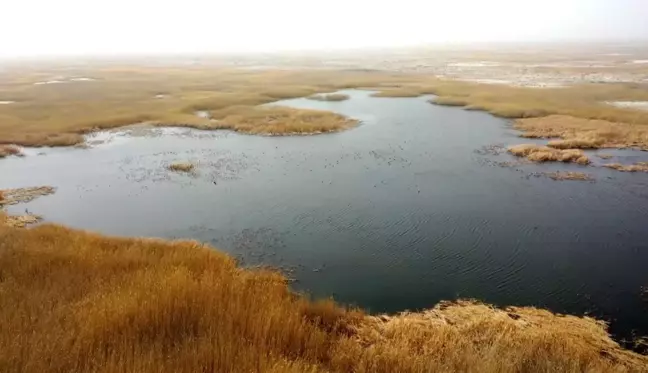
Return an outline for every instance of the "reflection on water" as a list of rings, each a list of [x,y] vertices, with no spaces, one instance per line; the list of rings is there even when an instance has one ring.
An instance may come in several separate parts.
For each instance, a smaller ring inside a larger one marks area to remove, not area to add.
[[[330,296],[380,312],[428,307],[445,298],[472,297],[500,304],[536,305],[572,313],[590,313],[612,320],[614,330],[628,336],[633,328],[648,334],[647,310],[639,295],[641,285],[648,285],[648,228],[648,175],[623,173],[599,167],[521,164],[501,150],[503,146],[523,142],[507,121],[483,113],[430,105],[425,98],[371,98],[367,92],[345,91],[352,99],[340,102],[324,102],[302,99],[283,101],[284,105],[332,110],[361,120],[359,127],[341,133],[303,137],[267,137],[242,135],[226,131],[206,132],[186,129],[156,130],[155,136],[137,136],[128,132],[94,135],[98,145],[92,149],[46,149],[47,155],[0,161],[1,188],[49,184],[59,188],[56,194],[32,202],[28,207],[51,221],[112,234],[140,236],[189,237],[208,242],[237,256],[247,265],[269,264],[284,269],[296,280],[294,286],[318,296]],[[583,171],[593,174],[597,182],[558,182],[534,175],[556,170]],[[169,173],[165,166],[177,160],[195,162],[197,173],[188,175]],[[648,158],[648,152],[604,151],[627,164]]]

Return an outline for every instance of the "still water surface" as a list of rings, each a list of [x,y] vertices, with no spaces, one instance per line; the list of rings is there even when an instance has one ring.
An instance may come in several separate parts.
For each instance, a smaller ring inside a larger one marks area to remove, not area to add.
[[[425,98],[372,98],[369,92],[347,91],[352,99],[342,102],[323,102],[300,99],[281,101],[282,105],[331,110],[362,120],[361,126],[341,133],[301,137],[264,137],[243,135],[225,131],[207,132],[183,129],[158,129],[143,137],[127,131],[95,134],[94,140],[103,142],[90,149],[45,149],[45,154],[0,161],[0,188],[54,185],[58,193],[12,208],[20,213],[26,207],[54,222],[116,235],[194,238],[214,245],[240,258],[246,265],[267,264],[285,269],[295,280],[294,287],[318,297],[329,296],[379,312],[430,307],[440,300],[467,296],[498,304],[534,305],[577,314],[588,313],[608,319],[619,336],[630,336],[632,329],[648,335],[648,310],[639,295],[641,286],[648,285],[648,175],[623,173],[598,167],[559,165],[521,165],[503,168],[497,163],[515,160],[488,147],[523,143],[507,121],[483,113],[430,105]],[[557,182],[536,173],[559,170],[592,172],[597,182]],[[188,160],[198,163],[195,175],[169,173],[164,167],[175,160]],[[610,161],[629,163],[648,158],[648,152],[604,151],[618,156]]]

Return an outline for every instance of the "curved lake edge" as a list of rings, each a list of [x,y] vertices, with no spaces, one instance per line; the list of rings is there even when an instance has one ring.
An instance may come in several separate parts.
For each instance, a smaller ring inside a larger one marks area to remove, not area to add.
[[[100,142],[102,137],[111,137],[111,134],[119,136],[123,135],[146,136],[147,131],[151,136],[157,136],[153,130],[158,128],[172,130],[179,129],[189,129],[197,131],[224,131],[249,136],[276,137],[301,137],[316,136],[339,133],[351,130],[363,124],[361,120],[343,115],[349,120],[346,126],[328,131],[313,131],[276,133],[254,132],[243,131],[230,128],[203,128],[199,125],[147,122],[128,124],[108,129],[95,129],[83,132],[84,142],[80,144],[51,147],[27,147],[10,144],[7,146],[15,146],[20,152],[17,156],[23,157],[27,155],[43,155],[49,149],[57,149],[76,148],[87,149]],[[516,127],[515,123],[519,118],[511,118],[491,112],[485,108],[459,105],[434,101],[440,96],[430,94],[406,95],[402,96],[396,95],[390,96],[390,92],[367,88],[355,88],[320,93],[330,95],[344,95],[347,99],[340,101],[323,101],[334,105],[324,110],[316,109],[316,110],[333,114],[340,114],[335,109],[335,104],[345,101],[350,97],[347,93],[361,92],[377,99],[421,99],[432,105],[468,111],[480,112],[509,122],[511,129],[517,131],[520,142],[511,146],[522,144],[545,146],[547,141],[560,140],[560,137],[525,137],[525,130]],[[648,152],[648,148],[636,146],[620,146],[616,147],[605,147],[593,149],[585,148],[581,151],[586,155],[594,156],[586,166],[607,167],[620,172],[632,169],[634,164],[622,164],[618,162],[619,156],[635,155],[644,158],[637,154],[628,152]],[[289,105],[289,103],[301,100],[312,100],[313,95],[301,97],[286,99],[259,105],[256,108],[271,108],[275,107],[293,109],[300,109]],[[195,116],[205,118],[205,111],[196,111]],[[616,161],[611,163],[601,163],[602,159]],[[644,167],[638,167],[640,174]],[[532,162],[537,165],[545,162]],[[546,163],[552,163],[560,161],[550,161]],[[555,180],[569,180],[560,178]],[[598,156],[602,153],[606,153],[602,156]],[[537,117],[541,119],[546,117]]]
[[[330,136],[337,136],[344,135],[358,129],[359,128],[355,128],[348,131],[330,134]],[[381,100],[412,100],[410,99],[403,99],[381,98]],[[368,130],[371,130],[371,124],[367,124],[366,126],[361,126]],[[250,135],[246,135],[245,137],[251,136],[252,137],[256,137],[258,136]],[[238,135],[240,135],[240,133],[234,132],[233,133],[233,134]],[[471,148],[470,152],[471,151],[477,150],[475,148]],[[389,155],[390,157],[394,157],[394,155]],[[564,165],[555,165],[561,167]],[[425,97],[423,97],[419,99],[425,99]],[[509,131],[512,128],[508,127]],[[573,169],[570,167],[566,168],[569,169]],[[397,162],[393,160],[392,160],[391,162]],[[490,117],[490,114],[486,114],[484,115],[489,115]],[[228,131],[222,131],[225,132],[230,132]],[[397,159],[395,158],[389,158],[392,159]],[[294,101],[292,100],[287,100],[290,101]],[[218,132],[222,132],[220,131],[215,131]],[[207,132],[211,132],[213,131],[209,131]],[[93,150],[89,150],[87,151],[91,151]],[[393,153],[396,154],[397,152]],[[296,99],[299,100],[301,99]],[[452,109],[455,110],[457,109]],[[194,130],[189,130],[192,131]],[[510,125],[510,121],[509,124]]]

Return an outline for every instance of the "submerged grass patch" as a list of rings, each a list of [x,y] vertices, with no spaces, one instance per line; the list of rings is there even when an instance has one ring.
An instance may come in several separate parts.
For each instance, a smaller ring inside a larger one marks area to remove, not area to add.
[[[608,336],[604,323],[587,317],[559,316],[540,309],[520,307],[500,309],[474,302],[443,303],[428,311],[390,316],[370,316],[359,310],[343,308],[331,301],[311,301],[290,291],[283,276],[273,271],[238,268],[229,256],[194,241],[166,241],[154,239],[114,238],[53,225],[43,225],[30,229],[0,228],[0,370],[7,373],[56,372],[200,372],[345,373],[438,372],[646,372],[648,358],[623,349]]]
[[[509,147],[508,151],[515,156],[522,157],[534,162],[568,162],[581,164],[585,165],[590,163],[589,159],[581,149],[558,149],[532,144],[522,144]]]
[[[344,101],[349,99],[349,96],[345,94],[319,94],[321,95],[317,95],[309,96],[308,99],[319,101],[331,101],[335,102],[340,101]]]
[[[607,164],[602,166],[606,167],[617,170],[617,171],[628,172],[648,172],[648,162],[637,162],[637,163],[630,165],[625,165],[617,163]]]
[[[590,174],[585,173],[581,172],[561,171],[546,173],[545,175],[554,180],[559,181],[564,181],[568,180],[577,181],[590,181],[594,180]]]

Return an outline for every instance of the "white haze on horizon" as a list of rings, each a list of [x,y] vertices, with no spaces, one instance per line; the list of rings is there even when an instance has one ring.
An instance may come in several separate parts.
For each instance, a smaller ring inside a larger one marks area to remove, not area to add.
[[[415,46],[430,44],[537,41],[621,41],[648,40],[648,0],[493,0],[489,1],[469,0],[432,1],[418,0],[380,1],[358,0],[331,0],[319,2],[292,0],[244,0],[221,2],[205,0],[114,0],[110,1],[56,0],[6,0],[0,6],[0,57],[185,53],[246,52]]]

